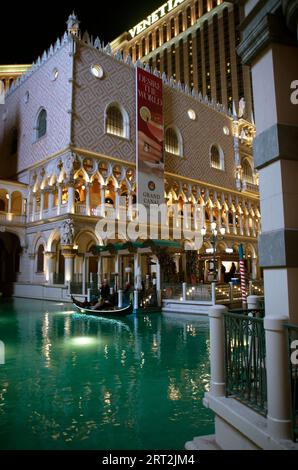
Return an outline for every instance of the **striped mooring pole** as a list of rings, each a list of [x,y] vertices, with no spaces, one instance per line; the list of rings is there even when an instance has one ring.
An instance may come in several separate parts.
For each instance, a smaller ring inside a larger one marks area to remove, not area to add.
[[[244,256],[243,245],[239,243],[238,250],[239,255],[240,273],[241,283],[242,301],[242,305],[245,310],[247,307],[247,299],[246,280],[246,273],[244,260]]]

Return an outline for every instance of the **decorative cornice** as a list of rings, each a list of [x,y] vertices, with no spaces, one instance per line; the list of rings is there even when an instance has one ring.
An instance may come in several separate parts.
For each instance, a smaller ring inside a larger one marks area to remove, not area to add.
[[[287,28],[283,17],[281,13],[281,0],[263,0],[257,3],[241,24],[241,29],[243,33],[243,38],[241,44],[237,47],[237,52],[241,57],[244,64],[250,65],[259,54],[271,43],[278,43],[290,45],[294,45],[295,41],[291,33]]]

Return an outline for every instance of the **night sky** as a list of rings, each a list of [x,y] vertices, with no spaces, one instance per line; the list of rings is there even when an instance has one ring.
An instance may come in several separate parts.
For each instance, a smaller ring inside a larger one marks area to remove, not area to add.
[[[68,2],[49,1],[29,2],[15,3],[10,0],[1,4],[0,11],[0,64],[29,64],[36,60],[57,38],[62,36],[66,29],[66,20],[73,9],[81,22],[80,26],[82,31],[86,30],[106,43],[114,39],[123,32],[128,30],[163,4],[166,0],[127,0],[122,2],[95,0],[95,2],[84,0]]]

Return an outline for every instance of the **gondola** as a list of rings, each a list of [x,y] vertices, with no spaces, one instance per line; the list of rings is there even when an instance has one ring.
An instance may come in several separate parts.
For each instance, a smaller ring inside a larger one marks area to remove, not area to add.
[[[105,309],[96,310],[92,308],[91,304],[85,306],[80,302],[76,300],[72,295],[71,297],[72,301],[74,305],[79,311],[80,313],[88,315],[106,317],[125,316],[129,315],[133,313],[133,307],[131,303],[127,306],[121,308],[113,307],[112,307]]]

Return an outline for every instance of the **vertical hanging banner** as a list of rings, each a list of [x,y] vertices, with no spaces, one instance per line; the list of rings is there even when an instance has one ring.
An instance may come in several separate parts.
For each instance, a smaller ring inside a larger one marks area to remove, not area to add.
[[[138,67],[136,69],[136,77],[137,143],[137,203],[143,205],[148,209],[153,205],[159,205],[164,203],[164,134],[163,111],[163,84],[161,78],[155,76]]]
[[[239,243],[238,247],[239,259],[240,269],[241,283],[242,301],[242,305],[244,309],[247,308],[247,299],[246,280],[246,273],[244,260],[244,256],[243,245]]]

